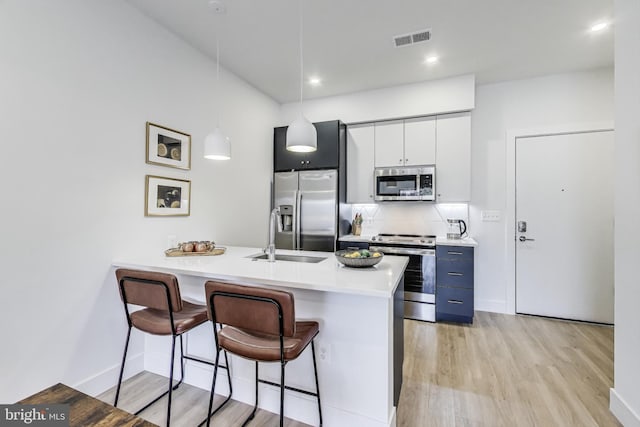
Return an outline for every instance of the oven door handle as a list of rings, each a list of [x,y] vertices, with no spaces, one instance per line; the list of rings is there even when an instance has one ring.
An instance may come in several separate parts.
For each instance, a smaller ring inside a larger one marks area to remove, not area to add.
[[[374,246],[370,246],[369,250],[381,252],[385,254],[410,255],[435,256],[435,250],[431,249],[408,248],[400,247]]]

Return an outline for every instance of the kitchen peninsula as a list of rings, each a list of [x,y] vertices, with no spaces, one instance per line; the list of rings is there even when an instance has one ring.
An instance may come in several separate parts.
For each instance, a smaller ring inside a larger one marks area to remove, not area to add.
[[[317,320],[320,324],[320,334],[315,338],[324,426],[395,426],[396,409],[402,380],[403,340],[403,312],[404,270],[409,259],[399,256],[385,256],[377,266],[369,268],[348,268],[339,263],[332,252],[310,252],[278,250],[278,254],[305,255],[326,258],[316,263],[285,261],[269,262],[250,258],[262,252],[259,248],[228,247],[224,255],[216,256],[165,257],[163,253],[122,257],[113,261],[113,268],[130,268],[168,272],[177,275],[183,299],[204,304],[204,282],[210,279],[289,290],[295,295],[296,318]],[[146,335],[144,339],[144,370],[168,376],[170,338]],[[234,399],[254,405],[253,363],[233,356],[230,360]],[[313,425],[318,423],[316,401],[306,396],[287,391],[285,399],[285,416]],[[299,359],[287,365],[287,384],[309,390],[314,390],[311,352],[307,349]],[[208,324],[197,328],[186,337],[186,353],[212,360],[214,352],[212,326]],[[199,363],[187,363],[185,382],[209,390],[213,370]],[[259,406],[278,414],[278,388],[261,384]],[[261,378],[279,382],[279,365],[263,363],[260,367]],[[228,394],[223,370],[215,388],[219,394]]]

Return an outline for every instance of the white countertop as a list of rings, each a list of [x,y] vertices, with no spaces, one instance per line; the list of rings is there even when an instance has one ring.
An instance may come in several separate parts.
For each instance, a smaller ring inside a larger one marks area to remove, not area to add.
[[[115,258],[112,263],[113,267],[163,271],[178,274],[190,275],[213,279],[230,280],[238,283],[271,285],[280,287],[391,298],[408,262],[408,257],[386,255],[377,266],[366,268],[348,268],[339,263],[332,252],[277,250],[277,254],[286,254],[319,256],[328,258],[318,263],[308,263],[285,261],[268,262],[264,260],[253,260],[246,257],[263,252],[260,248],[228,247],[224,254],[216,256],[200,256],[166,257],[162,250],[152,254],[144,254]]]
[[[477,247],[478,245],[477,241],[470,237],[466,237],[461,239],[448,239],[445,237],[436,237],[436,245],[458,246],[471,247]]]
[[[477,247],[478,245],[477,241],[470,237],[466,237],[461,239],[448,239],[445,237],[436,237],[436,245],[461,246],[473,247]],[[367,242],[372,243],[371,239],[374,235],[367,235],[357,236],[351,234],[340,237],[339,240],[345,242]]]

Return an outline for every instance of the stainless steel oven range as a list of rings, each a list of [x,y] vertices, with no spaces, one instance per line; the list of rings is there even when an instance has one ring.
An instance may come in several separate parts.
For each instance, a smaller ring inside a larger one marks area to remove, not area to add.
[[[370,251],[380,251],[386,254],[409,256],[409,262],[405,271],[404,282],[405,286],[404,299],[404,318],[435,322],[435,275],[436,271],[435,252],[435,236],[425,235],[390,234],[380,234],[371,238]]]

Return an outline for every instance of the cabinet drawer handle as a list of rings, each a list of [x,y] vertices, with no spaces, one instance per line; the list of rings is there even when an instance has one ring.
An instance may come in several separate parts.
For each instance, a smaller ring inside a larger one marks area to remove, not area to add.
[[[459,305],[463,304],[463,301],[457,300],[448,300],[448,303],[453,304],[457,304]]]
[[[448,251],[448,254],[451,255],[463,255],[463,253],[462,252],[452,251]]]
[[[452,276],[462,276],[465,274],[461,273],[453,272],[448,272],[447,275]]]

